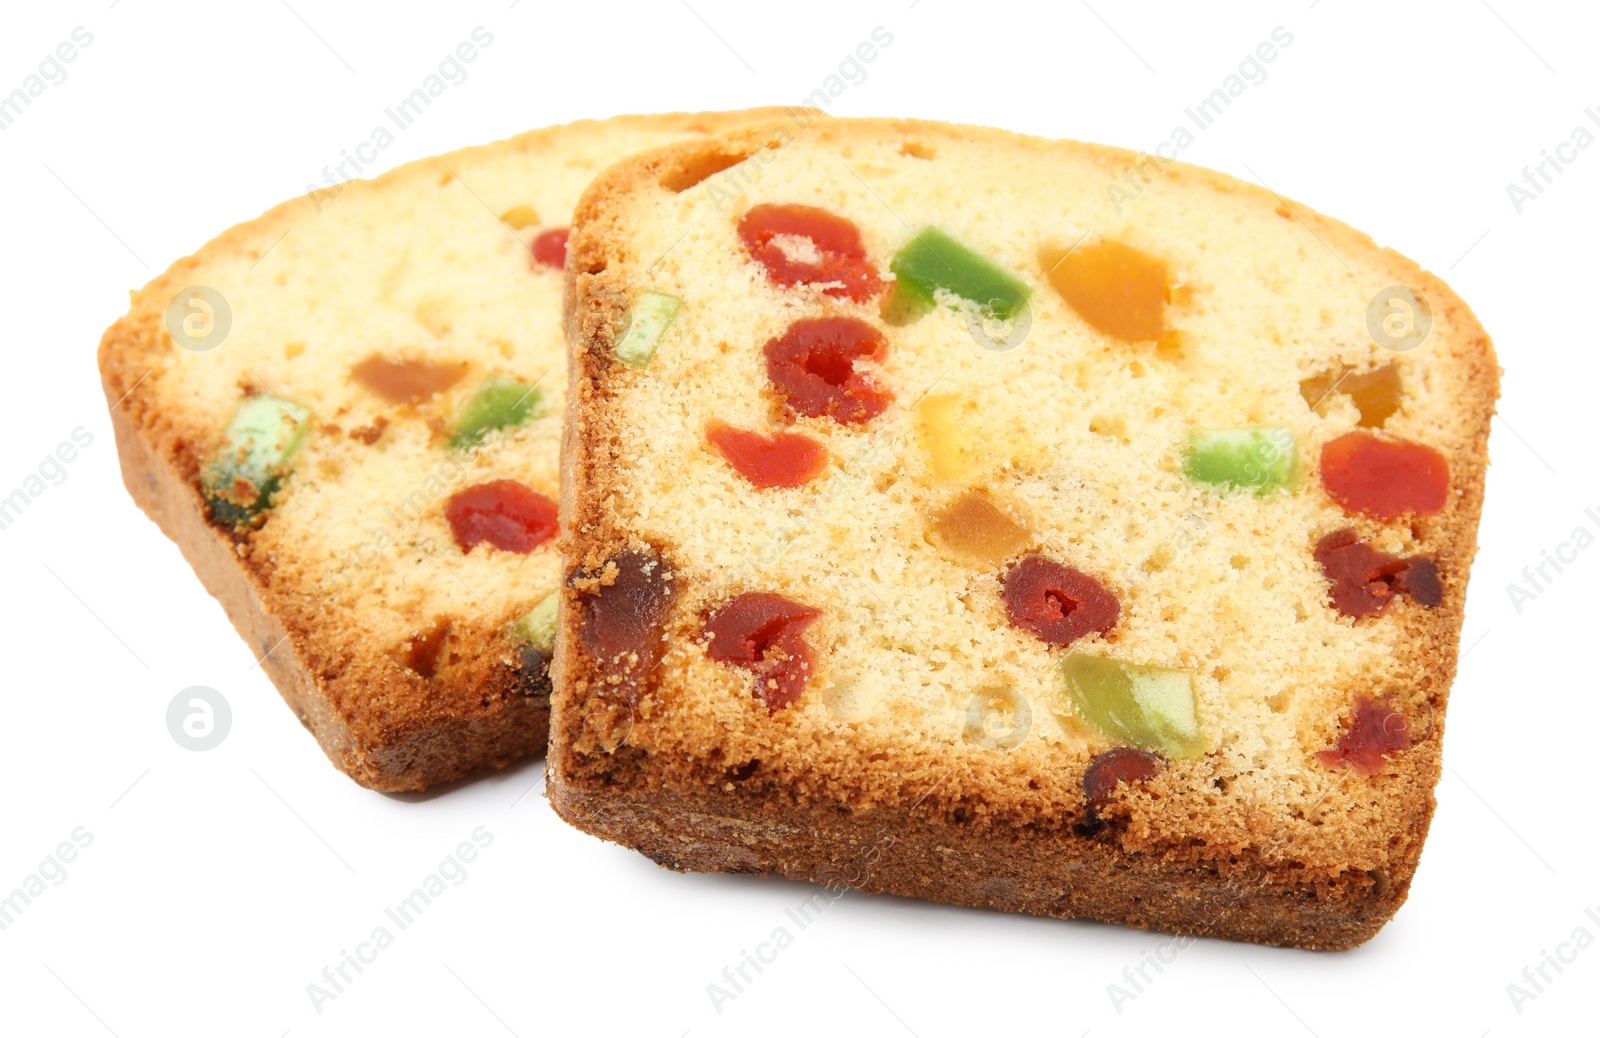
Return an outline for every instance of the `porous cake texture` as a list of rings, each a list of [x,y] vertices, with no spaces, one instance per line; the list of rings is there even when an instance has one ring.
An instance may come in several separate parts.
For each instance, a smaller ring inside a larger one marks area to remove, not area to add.
[[[1482,494],[1498,369],[1486,332],[1446,284],[1356,231],[1254,185],[1180,163],[1152,169],[1132,204],[1113,191],[1142,160],[1117,149],[921,121],[785,120],[666,147],[616,164],[588,188],[575,216],[568,274],[569,421],[563,453],[562,520],[569,568],[559,604],[549,797],[564,819],[674,868],[769,873],[950,902],[1307,947],[1346,948],[1371,938],[1405,900],[1427,831]]]
[[[560,310],[567,224],[580,192],[595,173],[628,154],[779,114],[773,109],[744,113],[631,116],[551,128],[405,165],[371,181],[352,181],[293,200],[226,232],[133,294],[131,309],[102,338],[99,360],[127,487],[136,501],[178,545],[329,758],[359,783],[380,790],[416,790],[543,751],[548,734],[548,611],[535,609],[559,582],[555,497],[565,382]]]

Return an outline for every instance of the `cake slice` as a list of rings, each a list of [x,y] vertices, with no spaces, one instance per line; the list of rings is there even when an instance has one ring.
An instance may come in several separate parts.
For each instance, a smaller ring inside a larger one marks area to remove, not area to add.
[[[131,310],[105,333],[98,356],[126,484],[134,499],[179,547],[330,759],[358,782],[379,790],[416,790],[543,751],[548,734],[548,662],[558,562],[556,510],[558,447],[566,387],[560,311],[567,226],[574,204],[592,174],[633,152],[781,113],[766,108],[750,113],[632,116],[551,128],[409,164],[375,179],[326,187],[228,231],[133,294]]]
[[[1438,279],[1351,229],[1249,183],[1115,149],[923,122],[842,120],[743,129],[630,158],[596,179],[577,208],[569,267],[570,408],[561,493],[569,569],[559,607],[549,796],[564,819],[673,868],[765,873],[956,903],[1307,947],[1347,948],[1370,938],[1404,901],[1427,833],[1481,499],[1498,370],[1489,340],[1467,307]]]

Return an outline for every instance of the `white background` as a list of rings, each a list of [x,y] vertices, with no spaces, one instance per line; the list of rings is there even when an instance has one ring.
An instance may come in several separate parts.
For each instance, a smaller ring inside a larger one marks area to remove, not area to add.
[[[1128,4],[1102,0],[1022,7],[929,0],[778,9],[726,0],[623,7],[529,0],[419,4],[98,2],[10,5],[0,37],[0,93],[8,93],[80,25],[94,41],[0,137],[0,272],[6,300],[0,494],[10,493],[79,425],[94,441],[0,538],[5,674],[0,730],[0,895],[22,881],[80,825],[93,841],[0,936],[0,1033],[105,1035],[617,1034],[660,1035],[970,1034],[1015,1027],[1030,1035],[1168,1034],[1217,1030],[1246,1035],[1593,1034],[1600,1025],[1600,945],[1584,948],[1519,1014],[1506,988],[1580,926],[1600,940],[1594,762],[1600,707],[1594,663],[1600,547],[1589,548],[1518,612],[1507,588],[1582,525],[1599,534],[1595,248],[1600,146],[1586,151],[1518,214],[1505,187],[1581,124],[1600,97],[1594,13],[1577,4],[1447,3]],[[799,102],[879,25],[894,41],[832,107],[836,115],[917,115],[1152,149],[1278,25],[1294,42],[1182,157],[1255,181],[1358,226],[1447,278],[1492,332],[1506,375],[1434,825],[1409,902],[1373,942],[1351,953],[1320,954],[1209,941],[1195,942],[1119,1013],[1106,988],[1168,938],[1104,925],[1013,916],[852,894],[835,904],[719,1015],[706,992],[814,889],[778,879],[676,874],[563,826],[543,799],[539,761],[430,796],[390,797],[362,790],[329,766],[171,545],[122,491],[93,354],[101,331],[125,309],[127,292],[219,231],[309,187],[479,24],[495,37],[469,74],[384,153],[385,165],[578,117]],[[319,1015],[306,989],[480,825],[494,841],[438,901]],[[216,750],[191,752],[167,734],[167,703],[189,685],[213,686],[232,704],[233,730]]]

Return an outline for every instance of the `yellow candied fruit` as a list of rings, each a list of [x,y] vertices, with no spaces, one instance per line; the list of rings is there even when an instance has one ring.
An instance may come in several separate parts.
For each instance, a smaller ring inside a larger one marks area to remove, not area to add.
[[[1043,248],[1038,255],[1051,285],[1089,324],[1105,334],[1130,342],[1161,340],[1166,331],[1165,308],[1173,295],[1166,262],[1114,239],[1106,239],[1067,250],[1054,247]]]
[[[1031,538],[1028,528],[994,504],[985,491],[969,490],[936,515],[930,527],[930,534],[935,544],[948,552],[989,567],[997,567],[1029,545]]]
[[[1301,382],[1301,392],[1309,407],[1315,410],[1328,398],[1335,393],[1346,395],[1360,413],[1359,426],[1373,428],[1382,427],[1389,417],[1400,408],[1403,397],[1402,385],[1397,365],[1390,363],[1364,373],[1346,372],[1342,374],[1326,373]]]
[[[926,396],[916,405],[921,443],[928,455],[931,469],[937,478],[957,482],[968,481],[977,475],[978,467],[972,453],[972,432],[969,420],[964,420],[962,414],[964,403],[960,396],[944,394]]]
[[[520,204],[511,207],[500,215],[500,220],[516,230],[521,230],[528,227],[538,225],[540,221],[537,213],[531,206]]]
[[[414,317],[418,323],[436,337],[442,337],[449,334],[455,320],[455,304],[450,298],[442,295],[429,295],[420,300],[414,311]]]

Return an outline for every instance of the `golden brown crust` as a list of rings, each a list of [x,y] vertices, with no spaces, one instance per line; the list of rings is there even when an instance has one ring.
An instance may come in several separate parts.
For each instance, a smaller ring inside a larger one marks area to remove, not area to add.
[[[1355,870],[1338,875],[1302,876],[1246,858],[1214,859],[1134,852],[1120,846],[1111,829],[1097,839],[1016,829],[973,834],[933,812],[905,806],[849,810],[818,805],[799,809],[736,792],[694,791],[675,786],[650,791],[551,781],[551,803],[563,818],[587,832],[637,849],[658,864],[672,869],[786,876],[869,893],[892,893],[946,903],[1067,918],[1089,918],[1141,928],[1324,950],[1344,950],[1369,940],[1405,901],[1410,876]]]
[[[1458,335],[1432,344],[1462,381],[1456,397],[1467,418],[1445,449],[1451,463],[1453,498],[1443,512],[1410,524],[1414,541],[1436,547],[1446,599],[1436,610],[1411,609],[1388,619],[1403,626],[1399,664],[1414,679],[1411,708],[1427,720],[1420,742],[1388,762],[1381,775],[1329,798],[1341,814],[1331,823],[1281,833],[1269,818],[1217,799],[1200,816],[1178,796],[1175,775],[1118,795],[1106,827],[1084,835],[1080,759],[1060,774],[1028,774],[1024,767],[941,746],[936,760],[856,731],[844,747],[826,745],[780,713],[766,737],[726,731],[657,695],[631,710],[605,693],[606,669],[585,652],[576,630],[577,591],[564,592],[556,665],[550,777],[551,804],[570,822],[677,868],[769,873],[946,901],[1312,948],[1349,948],[1370,939],[1404,902],[1432,815],[1446,702],[1455,670],[1469,566],[1474,555],[1499,371],[1489,339],[1467,307],[1442,281],[1338,222],[1217,173],[1177,164],[1166,175],[1268,200],[1338,253],[1363,256],[1423,293]],[[694,168],[717,156],[755,153],[781,132],[802,132],[788,120],[665,148],[623,162],[595,180],[578,208],[568,269],[569,417],[563,449],[562,500],[569,566],[591,567],[640,540],[617,510],[626,431],[609,407],[622,371],[607,356],[632,293],[629,213],[678,169]],[[897,133],[938,140],[1019,139],[998,131],[891,120],[832,120],[806,131],[828,141]],[[1136,163],[1134,154],[1097,146],[1061,145],[1084,149],[1111,172]],[[851,879],[851,863],[888,838],[870,869]],[[1320,736],[1335,736],[1338,718],[1330,717]]]
[[[315,580],[272,580],[272,573],[290,563],[211,523],[197,486],[206,447],[206,428],[193,417],[161,406],[150,389],[154,377],[174,363],[175,347],[165,329],[165,307],[177,288],[204,280],[208,265],[244,257],[259,260],[297,223],[314,219],[329,200],[306,196],[283,203],[256,219],[229,229],[193,255],[179,260],[133,296],[131,309],[104,334],[97,354],[127,488],[137,503],[177,545],[263,664],[269,676],[335,765],[366,787],[386,791],[416,790],[508,764],[545,748],[548,732],[548,685],[522,677],[497,631],[459,631],[452,633],[452,651],[462,658],[446,678],[427,680],[381,651],[362,652],[332,643],[320,629],[330,598]],[[776,108],[747,112],[624,116],[604,124],[573,124],[578,128],[617,127],[704,134],[777,114]],[[559,148],[562,126],[398,167],[369,184],[374,187],[409,177],[441,178],[450,161],[502,150]]]

